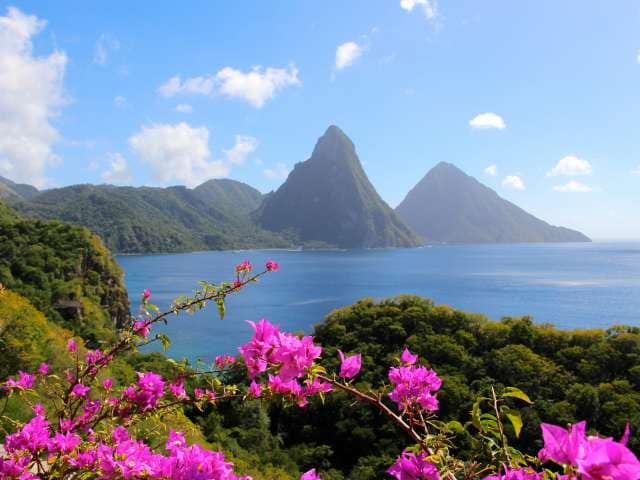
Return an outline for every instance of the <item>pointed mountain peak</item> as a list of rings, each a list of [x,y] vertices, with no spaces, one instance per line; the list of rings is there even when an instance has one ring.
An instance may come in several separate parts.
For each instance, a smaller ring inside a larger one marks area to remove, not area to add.
[[[435,173],[449,173],[453,174],[453,173],[461,175],[467,176],[463,171],[454,164],[442,161],[432,168],[427,174],[428,175]]]
[[[344,155],[355,154],[355,147],[353,143],[345,133],[338,127],[334,125],[330,125],[321,138],[319,138],[313,151],[312,158],[318,156],[327,158],[346,157]]]

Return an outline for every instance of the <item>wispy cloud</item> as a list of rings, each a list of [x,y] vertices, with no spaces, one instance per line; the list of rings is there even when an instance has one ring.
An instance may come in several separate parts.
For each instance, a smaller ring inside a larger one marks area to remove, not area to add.
[[[484,173],[487,175],[495,177],[498,173],[498,170],[497,165],[493,164],[484,169]]]
[[[111,183],[127,183],[132,181],[132,175],[127,160],[119,153],[109,153],[107,159],[108,165],[109,165],[108,169],[102,172],[101,176],[104,181]]]
[[[224,151],[226,157],[229,162],[233,164],[239,165],[243,164],[247,156],[254,152],[258,146],[258,140],[253,137],[245,135],[236,135],[234,146],[230,149]]]
[[[102,34],[98,39],[94,48],[93,63],[102,66],[106,65],[108,63],[109,55],[114,52],[118,51],[120,47],[120,42],[115,38],[109,34]]]
[[[263,170],[263,174],[267,179],[276,181],[280,181],[284,180],[288,177],[289,171],[288,167],[283,162],[278,162],[274,168],[268,168]]]
[[[438,6],[436,0],[400,0],[400,7],[406,11],[411,12],[418,6],[423,11],[426,18],[430,21],[434,21],[438,16]]]
[[[571,180],[565,184],[555,186],[554,189],[555,191],[565,193],[587,193],[595,191],[595,189],[589,186],[575,180]]]
[[[337,47],[335,55],[335,70],[341,70],[350,66],[361,56],[363,51],[362,47],[355,42],[351,41],[342,44]]]

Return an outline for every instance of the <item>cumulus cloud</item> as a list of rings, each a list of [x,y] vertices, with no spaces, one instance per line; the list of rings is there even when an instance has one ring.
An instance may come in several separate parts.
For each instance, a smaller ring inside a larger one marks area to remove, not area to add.
[[[486,112],[488,113],[483,113],[476,116],[469,122],[470,126],[475,129],[502,129],[506,128],[506,124],[503,118],[497,114],[490,112]]]
[[[243,164],[247,156],[257,148],[258,142],[256,138],[244,135],[236,135],[234,146],[230,149],[224,151],[226,158],[230,163],[238,165]]]
[[[234,69],[230,67],[226,67],[217,73],[216,78],[220,83],[219,93],[230,98],[241,98],[257,108],[261,108],[266,101],[274,97],[277,91],[289,86],[301,84],[298,78],[298,69],[294,66],[290,66],[286,69],[271,68],[263,69],[259,65],[247,73]]]
[[[189,104],[178,104],[176,107],[176,111],[180,112],[181,113],[191,113],[193,110],[192,106]]]
[[[558,192],[569,193],[586,193],[594,191],[594,189],[580,182],[572,180],[564,184],[555,186],[554,190]]]
[[[502,182],[503,186],[517,190],[525,190],[525,186],[524,182],[520,176],[516,175],[511,175],[504,178]]]
[[[491,176],[497,176],[498,172],[497,165],[493,164],[493,165],[488,166],[484,171],[485,174]]]
[[[438,15],[437,3],[436,0],[400,0],[400,7],[409,12],[413,11],[415,7],[420,7],[423,11],[427,19],[431,21],[436,19]]]
[[[547,174],[547,176],[583,176],[592,174],[592,167],[589,162],[574,155],[569,155],[562,158]]]
[[[288,167],[283,162],[278,162],[274,168],[268,168],[263,170],[263,174],[267,179],[277,181],[287,180],[286,179],[289,173]]]
[[[337,47],[335,55],[335,70],[341,70],[352,65],[362,54],[362,48],[355,42],[351,41],[342,44]]]
[[[94,51],[93,62],[98,65],[103,66],[107,64],[110,53],[115,52],[120,49],[120,42],[109,34],[102,34],[98,39],[95,46]]]
[[[104,181],[110,183],[126,183],[132,181],[132,175],[127,160],[119,153],[110,153],[107,157],[109,168],[102,172],[101,176]]]
[[[234,98],[242,99],[257,108],[262,108],[266,102],[274,97],[277,92],[287,87],[301,84],[298,75],[298,70],[293,64],[286,68],[264,68],[260,66],[253,67],[250,71],[246,72],[229,67],[223,68],[214,75],[192,77],[182,80],[180,76],[173,76],[157,89],[160,96],[171,97],[181,94],[203,95],[207,96],[218,95]]]
[[[45,28],[46,22],[34,16],[25,14],[16,8],[9,7],[5,16],[0,16],[0,175],[6,175],[18,182],[26,182],[41,187],[46,184],[45,169],[60,160],[53,151],[52,146],[59,138],[59,133],[50,123],[51,118],[59,114],[61,109],[68,101],[64,93],[63,80],[67,59],[65,52],[55,51],[47,56],[36,57],[33,53],[32,38]]]
[[[176,124],[155,124],[148,126],[144,126],[135,134],[129,138],[130,145],[143,162],[150,165],[153,177],[161,183],[177,182],[193,187],[211,178],[218,178],[227,176],[230,169],[229,165],[224,162],[212,159],[209,147],[209,130],[205,127],[192,127],[184,122]]]

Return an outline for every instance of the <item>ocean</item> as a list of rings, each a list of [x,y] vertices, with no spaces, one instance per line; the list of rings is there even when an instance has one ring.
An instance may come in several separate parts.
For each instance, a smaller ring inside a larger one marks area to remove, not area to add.
[[[151,289],[153,302],[164,309],[178,296],[192,292],[200,279],[215,282],[234,278],[234,265],[247,258],[260,270],[268,258],[277,261],[282,268],[228,299],[226,319],[220,320],[214,305],[192,316],[186,314],[170,318],[169,325],[157,328],[168,334],[172,342],[168,354],[175,358],[210,361],[219,353],[237,354],[237,346],[247,341],[253,331],[245,321],[266,318],[286,330],[310,332],[331,310],[349,305],[364,297],[380,299],[401,294],[416,294],[465,311],[480,313],[495,321],[505,316],[531,316],[537,322],[551,323],[560,328],[605,328],[619,324],[640,326],[640,243],[614,243],[473,245],[446,245],[409,249],[327,251],[284,251],[280,250],[218,251],[179,254],[118,256],[117,260],[125,271],[125,280],[135,313],[142,290]]]

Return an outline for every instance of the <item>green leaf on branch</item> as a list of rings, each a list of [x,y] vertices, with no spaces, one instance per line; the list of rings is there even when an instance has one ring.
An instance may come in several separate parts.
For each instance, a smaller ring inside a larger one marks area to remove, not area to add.
[[[501,395],[504,399],[506,397],[517,398],[524,401],[529,404],[535,403],[530,399],[528,395],[521,390],[517,388],[513,387],[507,387]]]
[[[161,341],[164,351],[167,351],[171,344],[170,340],[168,336],[164,334],[158,334],[157,333],[156,338]]]
[[[513,426],[516,438],[519,438],[522,428],[523,424],[521,416],[519,412],[506,407],[502,407],[502,412],[508,419]]]

